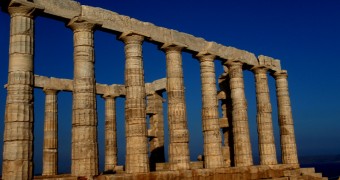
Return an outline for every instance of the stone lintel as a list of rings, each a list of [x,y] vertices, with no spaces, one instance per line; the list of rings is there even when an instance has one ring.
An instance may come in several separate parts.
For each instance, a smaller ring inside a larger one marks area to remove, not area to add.
[[[36,88],[49,89],[59,91],[65,91],[72,92],[73,90],[73,80],[67,79],[58,78],[35,75],[34,85]],[[105,98],[106,97],[125,97],[125,93],[126,93],[124,85],[114,84],[110,85],[97,83],[96,86],[96,94],[101,95]],[[145,85],[147,90],[146,91],[146,95],[150,95],[158,91],[165,91],[166,87],[166,78],[162,78],[154,81],[151,83],[146,83]],[[6,89],[7,85],[5,85]]]
[[[48,89],[52,89],[60,91],[73,91],[73,81],[69,79],[63,79],[51,77],[51,78],[43,76],[35,75],[34,84],[35,87],[39,88]]]
[[[265,66],[266,67],[274,71],[280,71],[281,69],[280,60],[272,58],[272,57],[261,55],[258,56],[259,65]]]
[[[258,58],[252,53],[232,47],[222,45],[215,42],[205,40],[205,39],[171,29],[160,27],[148,22],[144,22],[127,16],[121,15],[111,11],[100,8],[83,5],[73,0],[35,0],[32,2],[21,0],[13,0],[13,2],[19,2],[33,5],[42,9],[44,9],[44,13],[67,19],[72,19],[75,17],[79,17],[92,23],[102,25],[102,28],[111,31],[119,33],[128,34],[134,33],[146,37],[148,40],[163,44],[175,44],[184,47],[186,51],[189,51],[194,54],[204,51],[214,55],[223,60],[236,59],[248,65],[253,66],[263,63],[272,71],[278,71],[281,69],[279,60],[262,55]]]
[[[34,4],[36,4],[44,8],[44,13],[52,15],[63,18],[64,19],[71,19],[75,17],[80,16],[81,12],[81,6],[79,2],[71,0],[34,0]]]
[[[146,93],[147,95],[151,95],[158,91],[165,91],[166,89],[166,78],[164,78],[156,80],[151,83],[145,83]]]
[[[124,85],[114,84],[113,85],[99,84],[97,82],[96,89],[98,95],[98,93],[102,93],[103,98],[107,98],[109,97],[113,98],[118,97],[125,97],[125,93],[126,93]]]

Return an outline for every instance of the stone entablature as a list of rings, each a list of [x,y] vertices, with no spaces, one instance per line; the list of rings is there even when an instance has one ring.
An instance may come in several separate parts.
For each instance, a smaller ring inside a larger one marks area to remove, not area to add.
[[[141,35],[148,41],[166,44],[174,44],[183,47],[183,50],[191,52],[195,54],[201,52],[208,53],[214,55],[218,58],[226,60],[238,60],[245,64],[252,66],[259,65],[263,65],[273,71],[280,71],[281,69],[280,61],[270,57],[261,55],[257,58],[254,54],[247,51],[228,46],[222,45],[211,41],[207,41],[202,38],[196,37],[192,35],[171,29],[160,27],[148,22],[145,22],[101,8],[82,5],[78,2],[70,0],[33,0],[33,2],[22,0],[15,0],[11,2],[21,3],[41,10],[44,13],[55,16],[59,18],[63,18],[66,22],[76,17],[80,17],[83,20],[100,25],[96,28],[100,29],[100,28],[111,31],[118,34],[123,33],[133,33]]]
[[[69,79],[58,78],[50,77],[35,75],[34,78],[34,87],[38,88],[47,89],[51,89],[59,91],[65,91],[72,92],[73,90],[73,80]],[[116,84],[109,85],[105,84],[96,83],[96,94],[99,95],[117,97],[124,97],[126,92],[125,87],[124,85]],[[166,89],[166,78],[162,78],[154,81],[150,83],[145,83],[146,93],[147,94],[153,94],[153,92],[158,91],[165,91]]]

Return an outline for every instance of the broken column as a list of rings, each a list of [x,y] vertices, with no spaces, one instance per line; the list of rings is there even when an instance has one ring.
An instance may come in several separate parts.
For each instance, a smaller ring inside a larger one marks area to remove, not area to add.
[[[147,96],[147,113],[149,116],[149,130],[148,130],[150,150],[150,170],[152,171],[156,170],[156,163],[161,163],[165,162],[164,147],[164,127],[163,106],[163,101],[162,92],[155,92],[152,94]]]
[[[189,135],[187,126],[186,107],[184,90],[184,86],[182,64],[182,60],[181,53],[182,47],[169,45],[164,44],[162,48],[166,54],[166,65],[167,83],[168,105],[168,115],[169,133],[170,137],[169,142],[169,156],[170,170],[181,170],[190,169],[190,164],[189,148],[188,144],[189,140]]]
[[[280,131],[281,151],[283,164],[298,164],[298,161],[296,145],[295,139],[294,126],[291,107],[290,100],[289,92],[288,91],[288,83],[287,78],[288,76],[287,71],[283,70],[282,71],[276,72],[272,74],[274,77],[276,81],[276,89],[277,97],[278,111]]]
[[[33,167],[32,156],[33,158],[33,75],[33,61],[34,27],[33,12],[34,8],[19,4],[11,3],[9,6],[8,10],[11,16],[10,25],[10,34],[9,65],[7,91],[5,119],[4,134],[3,156],[2,179],[32,179]]]
[[[223,135],[223,145],[222,150],[226,167],[229,167],[234,165],[234,158],[233,145],[232,124],[232,107],[230,87],[229,82],[230,80],[227,67],[223,64],[224,72],[219,78],[218,81],[220,89],[220,91],[218,95],[218,97],[221,102],[221,104],[222,118],[220,118],[220,122]]]
[[[107,171],[113,171],[117,165],[117,138],[116,117],[116,102],[115,97],[109,96],[102,96],[105,100],[105,165],[104,170]]]
[[[234,156],[235,166],[238,167],[245,166],[249,166],[253,165],[252,153],[249,130],[247,110],[247,104],[245,96],[244,88],[243,71],[242,66],[243,66],[242,62],[236,61],[228,61],[227,64],[229,69],[230,83],[231,94],[232,104],[232,120],[233,132],[234,152]]]
[[[45,95],[45,113],[44,134],[43,159],[43,170],[42,175],[57,175],[58,155],[58,151],[57,153],[58,147],[58,125],[57,120],[58,122],[57,100],[57,90],[49,89],[44,89]]]
[[[146,118],[145,86],[142,53],[142,45],[144,38],[143,36],[135,34],[121,34],[120,39],[124,41],[125,45],[125,54],[126,58],[125,69],[125,81],[126,93],[125,110],[126,144],[126,173],[142,173],[149,172],[148,145]]]
[[[256,92],[257,106],[257,115],[258,137],[259,145],[260,165],[272,165],[277,164],[276,153],[272,120],[272,108],[270,100],[267,73],[267,68],[261,66],[257,66],[251,69],[255,75]]]
[[[96,85],[94,73],[94,54],[93,33],[95,24],[83,20],[79,18],[76,18],[71,20],[71,21],[68,25],[74,31],[74,69],[73,92],[73,105],[72,128],[72,175],[77,176],[85,176],[90,177],[98,174],[98,160],[97,127],[96,100]]]
[[[222,153],[222,139],[220,131],[220,127],[218,111],[218,106],[217,93],[215,72],[214,61],[215,56],[211,55],[199,55],[198,57],[200,62],[202,89],[202,122],[203,126],[204,146],[204,168],[219,168],[225,166],[224,159]]]

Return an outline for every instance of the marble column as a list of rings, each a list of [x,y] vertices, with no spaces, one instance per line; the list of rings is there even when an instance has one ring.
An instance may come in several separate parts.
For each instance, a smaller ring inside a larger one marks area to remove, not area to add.
[[[198,57],[200,62],[200,66],[202,87],[202,119],[204,143],[204,168],[219,168],[225,166],[225,164],[222,152],[222,139],[220,131],[217,94],[216,81],[214,62],[215,56],[211,55],[200,55]]]
[[[271,106],[267,74],[267,68],[261,66],[257,66],[251,69],[255,75],[256,92],[257,106],[257,123],[259,147],[260,163],[262,165],[273,165],[277,164],[276,151],[274,139],[274,136],[272,120],[272,106]]]
[[[33,77],[33,68],[34,36],[34,22],[32,13],[34,9],[29,7],[16,4],[13,7],[11,3],[8,9],[11,17],[10,24],[9,65],[6,106],[4,133],[2,179],[32,179],[33,165],[32,161],[33,151]]]
[[[234,159],[236,167],[249,166],[253,165],[252,152],[250,140],[249,128],[247,110],[247,104],[245,96],[243,75],[242,62],[236,61],[227,62],[227,64],[229,69],[230,81],[231,96],[232,102],[232,117],[233,132],[234,152],[235,154]]]
[[[44,134],[43,159],[43,170],[42,175],[55,175],[59,172],[57,172],[58,158],[58,125],[57,96],[57,90],[48,89],[44,89],[45,95],[46,93],[45,100],[45,113]]]
[[[149,141],[150,149],[150,170],[152,171],[156,170],[156,163],[161,163],[165,162],[164,147],[164,126],[163,105],[163,101],[162,92],[155,92],[151,95],[148,95],[147,98],[147,112],[150,116],[149,115],[150,124],[149,131],[151,132],[152,136],[151,136]]]
[[[223,137],[223,152],[224,160],[226,164],[226,168],[234,165],[234,158],[233,145],[232,124],[232,107],[230,87],[229,83],[230,79],[229,77],[228,70],[224,65],[225,72],[219,77],[218,81],[221,92],[218,94],[222,97],[219,97],[221,104],[222,117],[221,120],[226,123],[227,126],[222,128]]]
[[[95,25],[79,19],[73,19],[68,25],[74,31],[74,69],[73,92],[72,138],[72,175],[77,176],[85,176],[90,177],[98,174],[98,156],[97,133],[97,123],[96,100],[96,85],[94,71],[94,55],[93,32]]]
[[[181,52],[182,48],[177,46],[171,46],[163,45],[162,49],[166,52],[166,65],[167,83],[168,105],[168,122],[170,139],[169,140],[169,156],[170,170],[181,170],[190,169],[190,159],[188,141],[189,143],[189,134],[187,124],[186,105],[185,100],[184,85],[183,76],[182,61]]]
[[[282,71],[273,73],[273,75],[276,81],[276,89],[277,97],[278,111],[280,131],[281,151],[283,164],[298,164],[298,160],[294,129],[292,113],[290,101],[290,98],[288,90],[287,71],[283,70]]]
[[[126,147],[126,173],[142,173],[149,172],[148,145],[147,131],[146,118],[146,109],[144,73],[143,67],[142,50],[142,45],[144,38],[143,36],[135,34],[124,34],[120,36],[120,39],[124,41],[125,45],[125,54],[126,58],[125,69],[125,84],[126,90],[125,113]]]
[[[110,171],[114,170],[117,165],[117,138],[116,117],[116,102],[115,97],[109,96],[104,96],[105,102],[105,167],[105,171]]]

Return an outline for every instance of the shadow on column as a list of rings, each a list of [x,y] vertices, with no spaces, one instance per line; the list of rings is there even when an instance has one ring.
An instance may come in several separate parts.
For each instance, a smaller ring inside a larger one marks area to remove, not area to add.
[[[164,146],[161,146],[156,148],[150,152],[150,171],[156,171],[156,163],[163,163],[165,162],[164,151]],[[154,138],[150,138],[150,142],[152,139]]]

